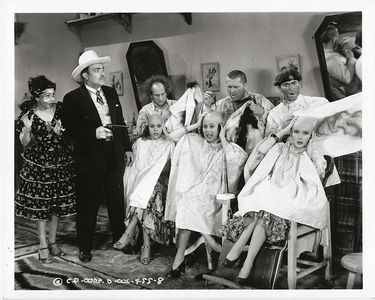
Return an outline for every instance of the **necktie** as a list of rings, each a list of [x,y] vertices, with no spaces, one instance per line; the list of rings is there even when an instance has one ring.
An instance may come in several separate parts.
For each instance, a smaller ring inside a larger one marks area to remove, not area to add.
[[[96,100],[99,104],[104,105],[104,102],[100,94],[100,91],[98,90],[97,89],[96,94],[97,99]]]

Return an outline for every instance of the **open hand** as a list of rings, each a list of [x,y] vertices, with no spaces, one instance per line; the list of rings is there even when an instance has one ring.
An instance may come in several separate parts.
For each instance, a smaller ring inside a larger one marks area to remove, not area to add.
[[[289,125],[288,123],[284,128],[279,131],[277,135],[280,137],[278,138],[282,138],[284,135],[289,134],[294,124],[297,119],[295,116],[294,118],[289,121]],[[286,124],[286,122],[283,123]]]
[[[255,116],[260,117],[264,114],[264,110],[262,106],[255,103],[251,101],[250,100],[248,105],[249,107],[252,111]]]
[[[64,130],[65,130],[62,125],[61,120],[59,120],[55,123],[57,124],[53,127],[53,131],[58,135],[61,135]]]
[[[31,115],[31,118],[29,118],[29,113],[27,113],[22,116],[21,121],[23,122],[24,126],[25,127],[27,131],[31,131],[32,124],[33,122],[34,114]]]
[[[203,119],[208,113],[207,112],[203,112],[199,117],[197,123],[198,124],[200,125]]]
[[[219,134],[220,140],[226,140],[225,131],[225,129],[222,123],[219,124],[220,128],[220,132]]]

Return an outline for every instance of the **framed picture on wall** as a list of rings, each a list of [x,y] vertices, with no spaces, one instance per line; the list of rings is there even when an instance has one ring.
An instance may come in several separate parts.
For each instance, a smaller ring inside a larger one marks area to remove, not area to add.
[[[203,88],[204,91],[208,91],[219,92],[220,90],[220,80],[219,67],[219,63],[217,62],[214,62],[210,63],[202,63],[201,65]]]
[[[123,80],[123,73],[122,71],[118,71],[116,72],[111,72],[110,75],[110,85],[114,88],[116,89],[118,95],[124,95]]]
[[[298,54],[292,54],[288,55],[276,56],[276,62],[277,72],[279,72],[281,68],[293,64],[298,67],[298,70],[301,74],[301,69],[300,58]]]

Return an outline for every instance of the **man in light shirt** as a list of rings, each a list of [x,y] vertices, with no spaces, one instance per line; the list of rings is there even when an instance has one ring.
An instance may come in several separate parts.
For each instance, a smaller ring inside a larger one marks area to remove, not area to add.
[[[268,113],[265,136],[278,132],[280,126],[283,127],[293,118],[295,113],[303,111],[310,108],[319,106],[328,103],[328,99],[321,97],[316,97],[306,96],[301,94],[301,86],[302,78],[296,66],[292,65],[281,68],[275,78],[274,85],[279,88],[282,98],[281,102]]]
[[[252,129],[248,128],[247,131],[251,131],[256,130],[260,131],[260,134],[263,138],[266,120],[268,113],[274,106],[267,98],[260,94],[249,92],[247,89],[247,79],[245,73],[239,70],[234,70],[229,72],[226,79],[226,83],[228,96],[216,102],[216,110],[222,114],[226,132],[226,136],[228,141],[237,143],[239,138],[240,124],[240,120],[245,113],[245,108],[249,106],[251,114],[257,119],[257,129]]]
[[[170,106],[177,102],[174,100],[170,100],[166,97],[170,90],[168,79],[164,76],[159,75],[155,75],[148,79],[146,86],[146,94],[151,99],[151,103],[144,105],[140,111],[137,120],[137,131],[139,135],[148,123],[148,120],[151,115],[156,113],[160,115],[165,123],[168,119],[170,115]]]

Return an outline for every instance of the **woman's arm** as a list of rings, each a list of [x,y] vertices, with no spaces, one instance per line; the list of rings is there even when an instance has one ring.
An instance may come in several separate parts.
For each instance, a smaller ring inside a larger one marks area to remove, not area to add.
[[[220,131],[219,135],[221,143],[223,147],[224,153],[228,152],[227,151],[227,150],[229,143],[226,139],[224,126],[223,125],[221,122],[218,126],[220,126]]]
[[[294,120],[292,120],[286,127],[280,130],[275,134],[273,134],[269,137],[264,139],[264,140],[260,146],[259,146],[258,150],[261,154],[265,154],[271,149],[273,145],[281,140],[285,135],[289,134],[292,127],[294,123]]]
[[[21,119],[24,125],[24,127],[23,127],[19,137],[22,144],[24,146],[28,145],[31,139],[31,131],[34,114],[32,115],[30,119],[29,120],[28,113],[26,113]]]
[[[184,126],[170,133],[169,134],[165,128],[164,131],[165,135],[175,142],[179,142],[177,141],[184,135],[194,130],[199,128],[201,124],[203,117],[208,113],[203,113],[195,124]]]

